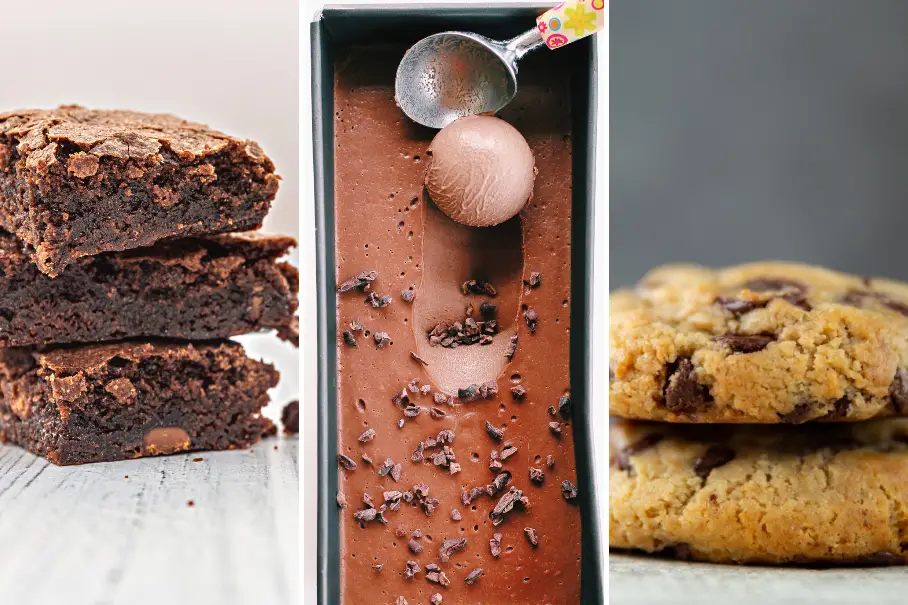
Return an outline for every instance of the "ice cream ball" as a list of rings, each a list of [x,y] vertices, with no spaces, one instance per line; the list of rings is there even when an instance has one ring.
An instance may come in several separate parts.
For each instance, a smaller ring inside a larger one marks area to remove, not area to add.
[[[428,152],[429,157],[425,178],[425,186],[432,200],[450,218],[460,223],[478,227],[497,225],[517,215],[532,197],[536,171],[534,157],[528,143],[518,130],[500,118],[482,115],[461,118],[439,131],[431,143]]]

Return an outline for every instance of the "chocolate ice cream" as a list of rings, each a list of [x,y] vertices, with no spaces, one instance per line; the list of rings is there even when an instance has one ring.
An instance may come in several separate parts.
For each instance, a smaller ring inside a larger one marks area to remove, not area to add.
[[[426,173],[425,185],[432,200],[444,213],[454,220],[467,225],[483,227],[500,224],[516,215],[532,197],[534,180],[536,173],[532,151],[519,131],[500,118],[482,115],[461,118],[438,132],[428,149],[429,162]]]
[[[521,90],[500,116],[526,138],[538,169],[533,198],[517,216],[494,227],[470,227],[453,221],[430,200],[423,188],[428,148],[436,132],[411,123],[394,104],[394,75],[404,47],[369,46],[340,54],[335,61],[335,212],[337,295],[338,504],[340,513],[341,602],[347,605],[435,602],[432,595],[440,594],[444,604],[578,604],[580,600],[580,516],[572,429],[570,396],[571,224],[572,156],[569,67],[557,53],[537,53],[521,64]]]

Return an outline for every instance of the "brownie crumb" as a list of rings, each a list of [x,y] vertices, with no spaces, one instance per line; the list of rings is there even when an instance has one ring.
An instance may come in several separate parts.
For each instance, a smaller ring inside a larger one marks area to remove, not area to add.
[[[450,515],[452,520],[455,521],[460,521],[462,518],[460,511],[456,509],[452,509]]]
[[[487,281],[483,280],[471,279],[461,285],[461,290],[464,295],[474,294],[477,295],[488,295],[493,297],[497,295],[497,291],[495,287]]]
[[[412,358],[423,365],[423,366],[427,366],[430,364],[414,352],[411,351],[410,354],[411,358]]]
[[[484,573],[482,568],[475,569],[466,576],[465,581],[466,585],[471,585],[475,583]]]
[[[439,548],[439,560],[444,563],[448,562],[453,554],[462,550],[467,546],[467,538],[451,538],[445,540]]]
[[[337,458],[339,463],[345,470],[350,471],[356,470],[357,466],[356,462],[347,456],[343,455],[338,455]]]
[[[501,553],[501,547],[502,533],[494,533],[493,538],[489,540],[490,548],[490,552],[492,556],[496,559],[500,557]]]
[[[345,343],[349,346],[353,346],[354,347],[358,346],[355,338],[352,332],[348,331],[343,331],[343,339]]]
[[[521,385],[517,385],[510,388],[512,396],[516,401],[522,401],[525,397],[527,392],[526,388]]]
[[[364,443],[371,441],[374,439],[376,432],[373,428],[369,428],[360,435],[358,439],[359,442]]]
[[[485,425],[486,431],[490,437],[494,440],[499,441],[503,438],[505,431],[504,429],[493,426],[490,421],[486,420]]]
[[[524,312],[524,318],[527,326],[531,333],[535,333],[538,323],[539,318],[537,312],[533,309],[529,309]]]
[[[538,288],[541,284],[541,273],[537,272],[531,272],[528,280],[524,280],[525,285],[531,288]]]
[[[505,355],[507,359],[512,360],[516,352],[518,344],[518,335],[514,335],[510,337],[508,347],[506,351]]]
[[[423,549],[421,544],[414,539],[411,539],[408,544],[409,550],[415,555],[421,554]]]
[[[538,468],[530,467],[529,470],[529,475],[530,481],[537,485],[542,485],[544,481],[544,471]]]
[[[527,527],[524,529],[524,533],[529,544],[534,548],[538,547],[539,543],[539,539],[537,533],[535,529],[531,527]]]
[[[406,561],[406,568],[403,575],[404,579],[412,579],[415,575],[421,571],[420,567],[417,562],[413,561]]]
[[[409,289],[405,289],[401,291],[401,297],[404,301],[408,303],[412,303],[415,298],[415,292],[412,285]]]
[[[377,332],[373,334],[377,349],[381,349],[391,341],[391,338],[389,334],[385,332]]]
[[[576,499],[578,494],[577,487],[568,480],[562,480],[561,490],[562,494],[565,500],[571,501]]]
[[[366,291],[372,282],[376,279],[378,275],[376,271],[364,271],[349,279],[341,283],[337,288],[338,293],[344,293],[356,289]]]
[[[299,400],[294,400],[290,402],[282,409],[281,420],[285,433],[290,434],[297,434],[299,431]]]

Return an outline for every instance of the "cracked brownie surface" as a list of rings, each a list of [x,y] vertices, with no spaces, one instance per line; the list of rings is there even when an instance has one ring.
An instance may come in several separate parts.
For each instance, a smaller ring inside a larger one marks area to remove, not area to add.
[[[905,564],[908,558],[908,419],[883,419],[862,423],[796,426],[699,426],[617,421],[610,427],[609,531],[611,548],[644,550],[681,558],[724,563]]]
[[[775,262],[748,264],[716,270],[690,265],[670,265],[652,270],[634,289],[615,292],[610,298],[610,414],[623,418],[684,423],[802,423],[812,421],[856,421],[879,417],[908,415],[908,285],[877,278],[865,278],[801,264]]]
[[[243,141],[198,124],[167,115],[63,106],[53,110],[23,110],[0,114],[0,225],[29,244],[32,257],[43,272],[54,277],[76,258],[149,245],[162,238],[246,230],[259,227],[279,186],[272,162],[254,141]]]

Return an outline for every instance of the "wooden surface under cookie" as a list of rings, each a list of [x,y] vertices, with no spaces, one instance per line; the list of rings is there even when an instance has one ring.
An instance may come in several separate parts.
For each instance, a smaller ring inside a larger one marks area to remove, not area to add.
[[[271,437],[244,451],[206,452],[59,468],[14,446],[0,446],[0,596],[0,602],[21,605],[44,605],[65,599],[74,605],[167,604],[222,605],[256,603],[281,605],[299,602],[299,441],[295,438]]]

